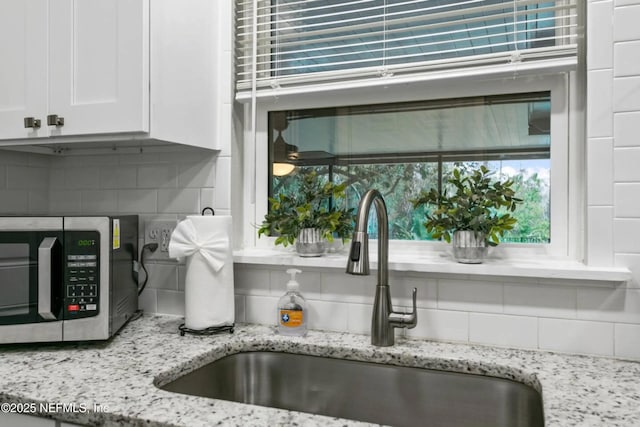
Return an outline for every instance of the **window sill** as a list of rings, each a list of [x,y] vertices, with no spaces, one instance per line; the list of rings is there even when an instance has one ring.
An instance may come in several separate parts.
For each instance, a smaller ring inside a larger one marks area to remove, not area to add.
[[[557,281],[565,280],[586,281],[596,284],[624,283],[631,279],[631,272],[627,268],[611,267],[593,267],[575,261],[541,257],[525,259],[507,259],[487,258],[483,264],[459,264],[446,254],[439,256],[432,254],[402,253],[397,254],[389,253],[389,271],[398,272],[416,272],[443,275],[464,275],[480,278],[484,276],[528,278]],[[330,253],[320,257],[301,258],[292,250],[276,248],[254,248],[234,251],[234,263],[239,264],[332,268],[344,269],[346,265],[347,252]],[[370,255],[371,270],[377,269],[377,258],[374,251]]]

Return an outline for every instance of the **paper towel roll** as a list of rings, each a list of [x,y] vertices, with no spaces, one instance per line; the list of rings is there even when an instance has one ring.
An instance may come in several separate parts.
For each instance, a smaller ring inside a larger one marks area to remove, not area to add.
[[[185,301],[185,328],[200,330],[212,327],[233,325],[235,316],[234,309],[234,291],[233,260],[231,239],[232,231],[232,216],[205,216],[196,215],[188,217],[177,226],[172,235],[169,247],[169,255],[173,258],[186,258]]]

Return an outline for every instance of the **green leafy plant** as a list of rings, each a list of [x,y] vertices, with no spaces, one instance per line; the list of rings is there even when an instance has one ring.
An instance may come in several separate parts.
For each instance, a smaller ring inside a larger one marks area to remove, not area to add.
[[[265,235],[278,234],[274,244],[286,246],[293,244],[301,229],[310,228],[316,228],[322,231],[322,236],[330,242],[333,242],[334,235],[345,240],[352,234],[355,219],[354,210],[338,207],[338,202],[346,197],[345,191],[346,183],[340,184],[335,184],[331,182],[322,182],[315,170],[303,174],[299,190],[292,194],[281,194],[269,198],[269,209],[258,231],[258,236]]]
[[[494,173],[483,165],[476,169],[455,167],[445,181],[450,185],[445,185],[441,193],[435,189],[421,192],[418,198],[412,200],[413,206],[430,205],[436,207],[427,216],[425,227],[435,240],[441,238],[450,243],[453,231],[462,230],[467,230],[479,233],[484,233],[487,243],[492,246],[498,245],[505,231],[513,229],[518,220],[511,215],[522,201],[516,197],[515,192],[512,188],[514,184],[513,180],[498,181],[493,178]]]

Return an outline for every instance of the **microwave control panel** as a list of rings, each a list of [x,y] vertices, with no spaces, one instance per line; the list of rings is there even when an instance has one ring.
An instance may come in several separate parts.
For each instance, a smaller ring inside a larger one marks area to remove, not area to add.
[[[100,259],[99,255],[100,239],[99,233],[95,231],[65,231],[64,270],[64,319],[82,318],[94,316],[99,313],[100,302],[99,298],[100,282]]]

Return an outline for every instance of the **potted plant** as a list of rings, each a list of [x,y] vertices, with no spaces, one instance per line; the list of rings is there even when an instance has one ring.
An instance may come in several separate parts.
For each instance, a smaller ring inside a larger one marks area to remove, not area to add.
[[[488,250],[488,246],[496,246],[506,231],[513,229],[518,220],[511,215],[523,200],[517,198],[512,187],[514,183],[510,178],[503,181],[493,179],[494,172],[483,165],[476,169],[455,167],[448,177],[441,193],[435,189],[421,192],[418,198],[412,200],[413,206],[430,205],[436,207],[427,216],[425,226],[435,239],[442,238],[453,245],[454,256],[459,263],[481,263]]]
[[[333,242],[334,236],[339,237],[344,241],[352,234],[355,217],[353,209],[341,208],[337,202],[346,198],[345,190],[346,184],[335,184],[331,182],[323,182],[314,170],[303,174],[299,189],[291,194],[280,194],[275,197],[269,198],[269,209],[258,231],[258,236],[276,234],[275,245],[281,244],[285,247],[295,242],[296,250],[300,256],[320,256],[326,251],[326,241]]]

